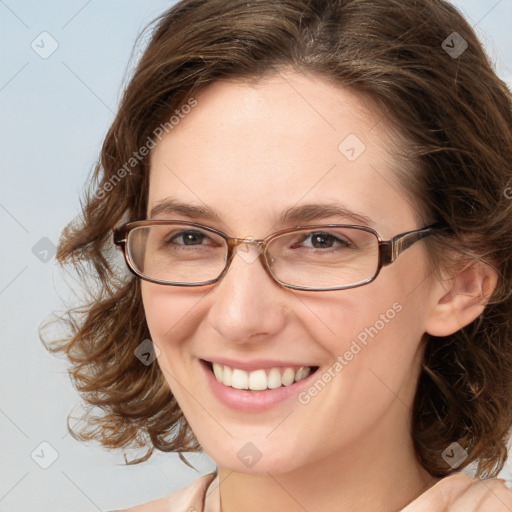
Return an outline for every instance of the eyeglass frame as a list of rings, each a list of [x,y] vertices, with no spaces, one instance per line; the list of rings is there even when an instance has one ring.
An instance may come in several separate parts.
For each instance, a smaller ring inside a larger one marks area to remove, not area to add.
[[[257,244],[261,249],[258,258],[273,281],[286,288],[308,291],[333,291],[349,289],[363,286],[372,282],[376,279],[382,268],[394,262],[400,254],[417,242],[433,234],[439,226],[439,222],[421,228],[400,233],[385,241],[376,230],[368,226],[349,224],[326,224],[299,226],[282,230],[272,233],[263,239],[242,238],[232,237],[212,227],[193,222],[170,220],[140,220],[126,223],[119,227],[113,229],[113,242],[123,253],[128,268],[133,274],[141,279],[157,284],[172,286],[194,287],[205,286],[219,282],[227,272],[232,261],[235,249],[243,243]],[[296,231],[307,229],[321,229],[323,228],[352,228],[368,232],[374,235],[378,242],[378,261],[377,268],[373,276],[359,283],[326,288],[313,288],[288,284],[277,279],[270,270],[266,254],[268,244],[275,238]],[[225,240],[227,245],[227,257],[225,266],[221,273],[214,279],[205,282],[195,283],[168,282],[151,278],[138,272],[132,264],[127,249],[129,232],[139,227],[149,227],[155,225],[177,225],[195,227],[217,234]]]

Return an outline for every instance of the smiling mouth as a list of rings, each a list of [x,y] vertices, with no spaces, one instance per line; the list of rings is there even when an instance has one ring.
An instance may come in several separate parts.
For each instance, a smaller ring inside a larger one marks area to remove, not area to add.
[[[241,390],[262,391],[289,386],[304,379],[318,370],[319,366],[281,367],[277,367],[248,371],[202,360],[213,374],[218,382],[228,387]]]

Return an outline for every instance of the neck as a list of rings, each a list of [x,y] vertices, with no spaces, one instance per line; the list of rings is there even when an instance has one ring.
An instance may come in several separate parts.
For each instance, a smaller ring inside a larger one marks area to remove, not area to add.
[[[417,459],[409,431],[404,431],[397,435],[397,422],[391,421],[372,432],[368,432],[359,438],[360,442],[339,450],[326,458],[285,473],[244,474],[219,467],[220,492],[222,512],[259,512],[263,508],[269,512],[305,512],[319,512],[327,510],[335,510],[339,512],[376,512],[396,512],[415,499],[438,481],[422,468]],[[395,406],[404,407],[400,402],[396,401]]]

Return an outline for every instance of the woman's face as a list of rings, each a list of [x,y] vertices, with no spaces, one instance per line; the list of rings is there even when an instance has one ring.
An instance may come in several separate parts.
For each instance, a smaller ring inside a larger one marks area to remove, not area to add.
[[[287,472],[327,458],[376,449],[380,443],[405,443],[410,437],[409,420],[423,348],[422,337],[431,300],[433,279],[423,243],[419,241],[379,274],[375,281],[362,287],[338,291],[299,291],[281,287],[267,274],[253,245],[242,245],[223,280],[213,285],[188,288],[142,282],[142,297],[152,339],[161,352],[157,360],[170,387],[202,447],[219,466],[246,473]],[[386,150],[387,120],[352,93],[315,78],[287,72],[252,85],[218,81],[196,96],[197,105],[165,134],[152,153],[147,218],[191,221],[214,227],[234,237],[261,239],[276,231],[300,225],[337,223],[362,224],[361,216],[385,239],[418,227],[417,213],[399,188],[395,175],[397,164]],[[247,376],[257,382],[271,371],[290,375],[300,367],[319,367],[313,374],[290,385],[268,390],[238,390],[217,381],[205,361],[235,368],[237,386]],[[307,205],[336,206],[346,213],[301,217],[282,223],[284,213]],[[217,216],[192,216],[174,208],[177,203],[212,210]],[[167,201],[174,203],[153,216],[151,210]]]

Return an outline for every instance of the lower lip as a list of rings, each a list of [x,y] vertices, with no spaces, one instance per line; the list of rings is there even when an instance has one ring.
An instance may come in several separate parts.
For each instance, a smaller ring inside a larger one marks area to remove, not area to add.
[[[317,372],[315,371],[305,378],[288,386],[282,386],[278,388],[259,391],[245,390],[241,390],[230,387],[218,382],[215,376],[206,363],[200,360],[200,365],[204,373],[209,386],[213,393],[219,401],[228,407],[242,411],[251,412],[258,412],[267,410],[275,406],[288,399],[296,397],[301,390],[309,385],[310,381]]]

